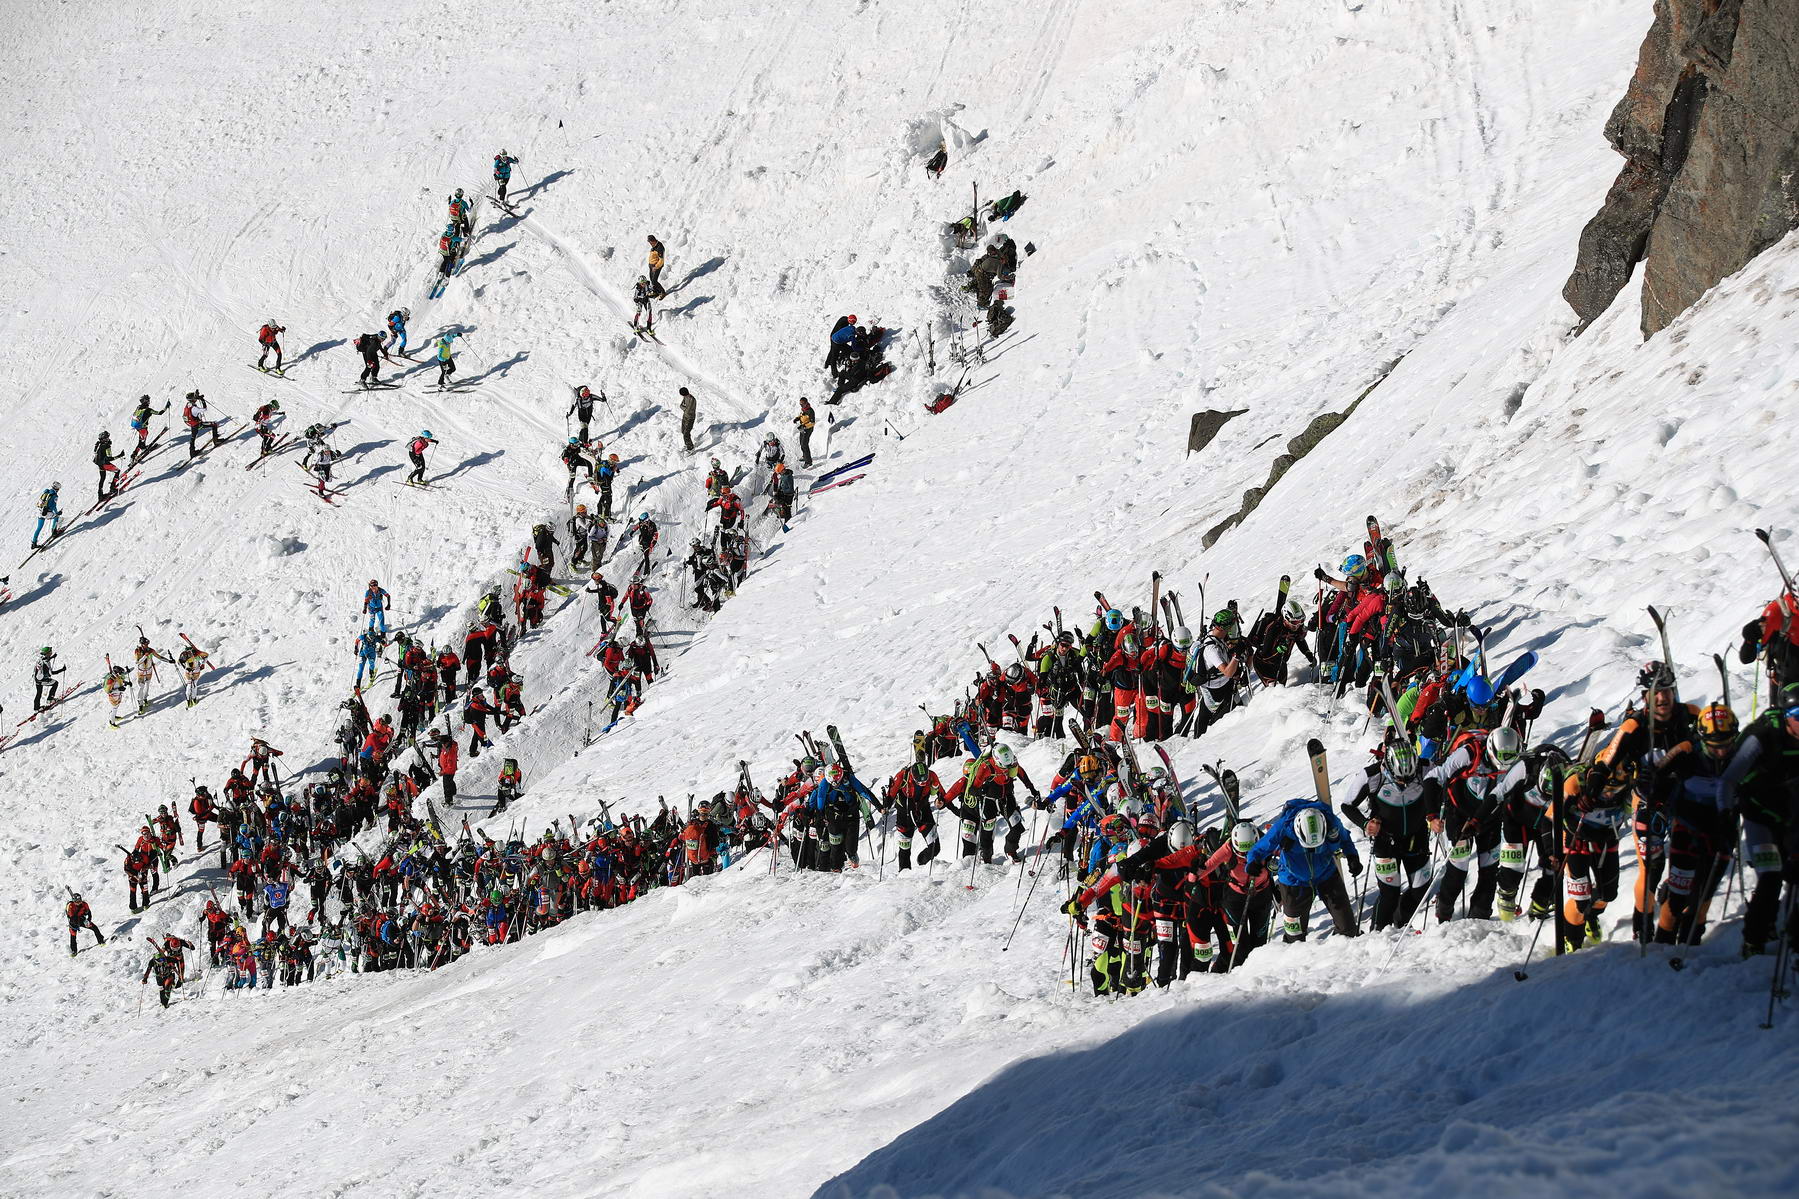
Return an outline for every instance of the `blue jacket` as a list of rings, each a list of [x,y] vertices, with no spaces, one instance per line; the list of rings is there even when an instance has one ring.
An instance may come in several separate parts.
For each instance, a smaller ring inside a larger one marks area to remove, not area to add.
[[[265,884],[264,892],[267,904],[270,909],[275,910],[283,909],[287,906],[289,898],[289,888],[286,884],[276,883]]]
[[[841,803],[854,807],[858,795],[871,806],[877,806],[875,798],[865,785],[852,774],[847,775],[846,785],[836,784],[827,777],[816,785],[808,797],[807,806],[815,810],[823,810],[828,804]]]
[[[1324,881],[1337,874],[1334,854],[1341,851],[1351,863],[1359,864],[1359,856],[1346,830],[1329,806],[1315,799],[1295,799],[1288,802],[1263,836],[1247,855],[1246,870],[1254,874],[1271,856],[1280,855],[1275,880],[1284,885],[1306,885]],[[1320,810],[1326,818],[1327,834],[1324,843],[1316,849],[1307,849],[1300,844],[1292,832],[1296,814],[1307,809]]]

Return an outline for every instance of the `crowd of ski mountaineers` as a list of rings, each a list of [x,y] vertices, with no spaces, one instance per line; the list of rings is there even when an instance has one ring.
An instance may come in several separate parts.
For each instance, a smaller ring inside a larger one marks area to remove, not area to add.
[[[535,527],[507,608],[496,589],[480,596],[460,654],[387,630],[388,593],[370,580],[353,695],[344,702],[336,766],[304,784],[281,773],[281,750],[255,738],[220,790],[197,784],[187,806],[200,856],[211,824],[225,896],[211,884],[197,935],[233,990],[295,983],[326,973],[428,967],[728,866],[764,847],[769,869],[845,870],[897,839],[896,869],[933,868],[943,821],[966,863],[1059,857],[1070,923],[1091,933],[1080,961],[1096,994],[1128,994],[1198,972],[1227,972],[1273,938],[1302,942],[1320,905],[1337,936],[1460,918],[1541,921],[1562,953],[1603,940],[1602,913],[1619,898],[1620,849],[1627,836],[1639,863],[1630,928],[1642,941],[1697,942],[1721,887],[1743,882],[1743,954],[1765,952],[1787,908],[1799,844],[1793,764],[1799,756],[1799,605],[1790,586],[1744,629],[1741,659],[1766,663],[1769,708],[1745,727],[1728,701],[1684,703],[1665,661],[1649,662],[1616,720],[1593,711],[1579,746],[1530,742],[1545,697],[1515,686],[1534,658],[1491,670],[1477,628],[1400,569],[1394,548],[1370,519],[1367,542],[1333,574],[1316,569],[1317,597],[1309,610],[1282,581],[1275,604],[1246,625],[1233,599],[1191,634],[1174,594],[1127,614],[1097,594],[1093,621],[1063,628],[1060,612],[1003,667],[991,657],[962,700],[914,735],[909,764],[884,780],[860,779],[834,727],[765,792],[743,764],[731,786],[685,810],[662,803],[654,819],[571,815],[530,837],[514,821],[501,840],[486,831],[523,790],[516,759],[505,758],[483,827],[448,827],[436,804],[455,805],[460,731],[473,758],[528,714],[511,650],[540,623],[561,541],[547,524]],[[1199,736],[1266,686],[1319,685],[1364,704],[1385,730],[1345,795],[1332,796],[1320,752],[1317,791],[1259,822],[1241,818],[1234,773],[1211,766],[1212,799],[1177,777],[1166,742]],[[565,448],[571,566],[585,571],[607,632],[592,652],[606,664],[609,727],[634,710],[659,668],[651,641],[656,525],[644,512],[619,537],[637,563],[623,596],[603,577],[617,459],[588,435],[597,393],[578,387],[568,415],[580,428]],[[748,569],[745,507],[716,457],[706,483],[715,536],[692,546],[690,604],[713,610]],[[130,906],[148,905],[187,843],[179,812],[163,804],[123,852]],[[882,334],[840,319],[826,360],[841,394],[883,376]],[[142,977],[157,979],[165,1005],[197,944],[173,934],[158,942]],[[1009,741],[1037,737],[1074,744],[1041,788],[1023,769]],[[377,360],[405,347],[405,310],[397,310],[387,340],[364,334],[365,386],[380,386]],[[968,287],[988,294],[1017,264],[1005,238],[976,263]],[[773,437],[761,449],[775,515],[791,515],[783,450]],[[372,717],[363,688],[389,666],[396,712]],[[150,707],[144,668],[171,657],[139,636],[136,709]],[[274,401],[256,414],[262,457],[282,450]],[[216,424],[196,426],[189,396],[190,458],[220,443]],[[69,898],[70,952],[83,928],[101,936],[83,899]],[[189,642],[180,657],[191,705],[206,656]],[[312,427],[303,464],[332,459],[328,426]],[[58,702],[53,654],[44,653],[38,703]],[[155,450],[144,401],[135,419],[140,460]],[[100,452],[102,506],[123,483]],[[809,467],[812,411],[802,400],[799,449]],[[693,450],[694,399],[682,389],[683,441]],[[280,371],[279,327],[271,320],[259,336]],[[1041,836],[1025,843],[1025,811],[1048,814]],[[128,686],[109,661],[107,693],[117,707]],[[650,291],[658,291],[663,248],[651,237]],[[430,433],[410,447],[421,486]],[[449,338],[438,339],[441,384],[452,374]],[[573,500],[586,486],[596,512]]]
[[[258,736],[218,788],[196,781],[187,803],[196,880],[208,894],[200,929],[210,962],[226,969],[232,990],[312,979],[320,971],[434,967],[482,943],[509,941],[586,908],[611,906],[686,875],[690,862],[725,861],[757,833],[701,837],[702,823],[664,806],[653,821],[600,817],[526,844],[515,827],[502,842],[463,821],[459,837],[447,838],[434,801],[455,804],[459,728],[469,734],[468,757],[490,747],[488,721],[502,737],[528,715],[513,648],[545,620],[546,594],[568,597],[572,581],[553,578],[559,550],[594,599],[603,634],[589,653],[605,666],[604,733],[634,712],[660,668],[652,641],[659,526],[647,511],[628,521],[613,546],[614,484],[624,465],[591,430],[603,393],[578,384],[567,409],[565,541],[548,522],[536,524],[516,572],[509,612],[497,587],[479,596],[461,646],[425,644],[387,623],[393,600],[377,579],[368,581],[351,695],[341,704],[335,766],[306,781],[282,772],[284,752]],[[706,535],[694,538],[683,564],[682,603],[715,612],[748,571],[753,503],[786,526],[798,495],[781,439],[771,433],[760,445],[754,466],[730,473],[714,455],[706,479]],[[129,418],[136,444],[121,451],[103,429],[95,442],[96,499],[65,525],[59,482],[41,492],[29,563],[123,493],[169,445],[154,420],[170,410],[145,395]],[[111,706],[110,724],[151,716],[176,697],[155,697],[159,663],[179,668],[186,707],[198,704],[211,657],[182,632],[180,648],[156,646],[140,626],[137,644],[120,664],[107,653],[100,688]],[[251,415],[256,447],[246,471],[296,450],[311,493],[334,505],[354,486],[333,479],[346,457],[332,437],[347,421],[311,423],[295,437],[279,399],[268,400]],[[135,913],[170,891],[188,838],[178,802],[144,814],[132,845],[119,845],[129,908]],[[885,356],[889,333],[849,315],[835,322],[825,353],[831,405],[892,373]],[[359,390],[398,388],[380,375],[384,363],[420,363],[408,347],[409,309],[388,313],[385,335],[367,331],[351,339],[363,362]],[[161,479],[240,439],[196,388],[183,398],[186,452]],[[434,295],[467,264],[478,204],[459,188],[450,196]],[[84,691],[85,681],[69,684],[53,647],[43,647],[34,666],[33,712],[20,727]],[[163,1005],[187,976],[192,940],[169,934],[154,946],[141,981],[157,980]],[[631,326],[652,340],[666,250],[653,234]],[[257,371],[285,380],[284,325],[272,317],[257,331]],[[445,331],[430,343],[438,390],[455,389],[457,332]],[[408,441],[409,486],[425,488],[436,439],[427,428]],[[72,956],[84,931],[105,943],[85,898],[71,891],[66,906]],[[505,758],[487,819],[496,820],[523,787],[517,760]],[[801,468],[811,468],[816,412],[803,396],[794,422]],[[494,202],[516,218],[506,192],[516,158],[503,150],[494,158]],[[685,385],[678,390],[682,440],[693,453],[698,401]],[[364,687],[377,685],[386,669],[394,711],[374,716]],[[984,259],[970,274],[969,292],[988,292],[995,276]],[[621,590],[601,572],[609,550],[630,574]],[[990,204],[989,219],[1009,219],[1022,195]],[[749,503],[735,489],[752,473],[762,484]],[[216,877],[201,867],[218,853]]]

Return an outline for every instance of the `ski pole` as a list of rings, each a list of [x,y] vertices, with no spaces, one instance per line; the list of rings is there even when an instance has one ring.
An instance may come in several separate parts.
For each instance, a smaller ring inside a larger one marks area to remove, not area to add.
[[[1032,886],[1025,895],[1023,903],[1020,907],[1011,930],[1005,942],[1002,946],[1002,953],[1007,951],[1021,923],[1023,915],[1033,895],[1041,876],[1041,872],[1034,874]]]
[[[1766,1020],[1759,1026],[1764,1030],[1772,1030],[1774,1009],[1778,999],[1784,998],[1786,994],[1781,985],[1790,950],[1790,940],[1787,929],[1790,922],[1793,904],[1794,888],[1789,887],[1784,899],[1782,918],[1776,927],[1779,943],[1775,957],[1773,974],[1771,980]]]

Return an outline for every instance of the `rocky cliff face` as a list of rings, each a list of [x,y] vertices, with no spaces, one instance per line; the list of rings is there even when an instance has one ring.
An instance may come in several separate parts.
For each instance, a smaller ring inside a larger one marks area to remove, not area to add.
[[[1608,121],[1606,136],[1626,160],[1601,209],[1582,233],[1576,267],[1562,292],[1585,327],[1609,306],[1639,261],[1643,263],[1642,329],[1646,337],[1664,327],[1712,286],[1799,225],[1799,0],[1655,0],[1655,20],[1645,39],[1630,87]]]

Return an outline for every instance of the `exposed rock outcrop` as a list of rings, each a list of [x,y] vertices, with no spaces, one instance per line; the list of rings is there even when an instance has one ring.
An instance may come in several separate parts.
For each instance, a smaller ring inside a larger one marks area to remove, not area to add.
[[[1631,84],[1606,125],[1607,138],[1626,160],[1601,209],[1582,232],[1576,268],[1562,291],[1584,328],[1610,305],[1640,261],[1643,265],[1642,327],[1645,337],[1663,328],[1707,290],[1799,225],[1799,0],[1656,0],[1654,22],[1645,39]]]

